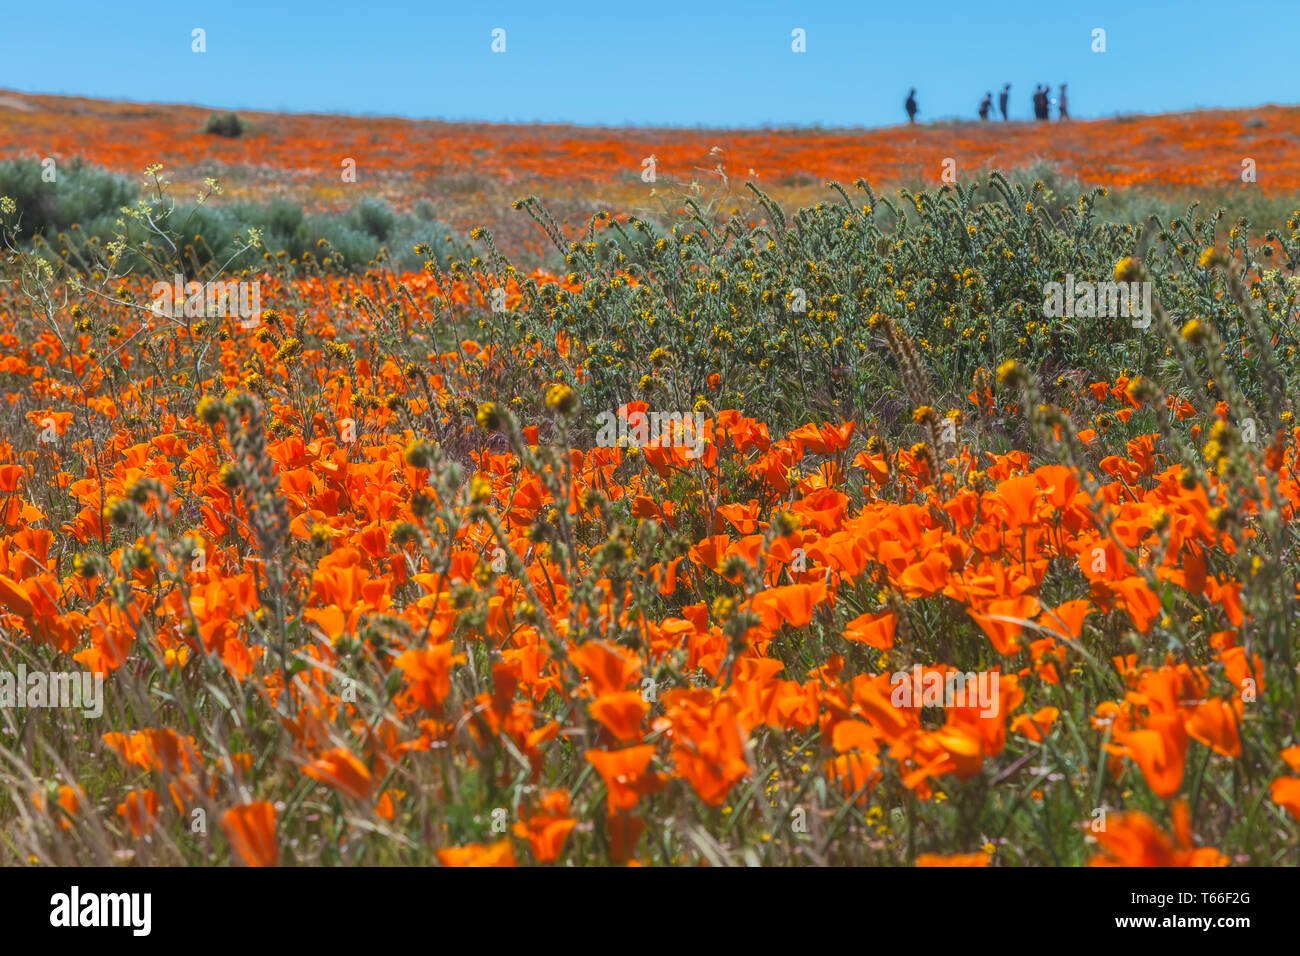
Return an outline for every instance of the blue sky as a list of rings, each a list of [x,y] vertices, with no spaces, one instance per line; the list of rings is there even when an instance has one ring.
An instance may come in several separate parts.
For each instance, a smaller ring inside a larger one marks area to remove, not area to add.
[[[1296,0],[1074,2],[1009,0],[738,2],[731,0],[568,0],[564,3],[313,0],[122,5],[96,0],[7,3],[0,38],[0,89],[233,108],[411,116],[460,120],[577,122],[583,124],[717,126],[878,126],[901,122],[907,88],[917,86],[921,120],[974,117],[980,97],[1010,81],[1012,118],[1030,119],[1030,97],[1036,82],[1069,83],[1070,112],[1077,117],[1300,102],[1300,71],[1294,70]],[[205,29],[207,53],[191,52],[191,30]],[[1094,27],[1106,30],[1106,53],[1091,52]],[[506,52],[492,53],[492,30],[506,30]],[[806,53],[791,52],[793,29],[805,30]]]

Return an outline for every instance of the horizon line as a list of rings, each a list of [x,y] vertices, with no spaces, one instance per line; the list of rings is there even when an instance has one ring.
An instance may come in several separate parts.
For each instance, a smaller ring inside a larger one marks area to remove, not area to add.
[[[755,132],[777,130],[824,130],[828,131],[883,130],[932,127],[957,124],[994,127],[1014,124],[1047,125],[1063,122],[1058,118],[1041,120],[1030,117],[1004,120],[954,117],[940,117],[915,123],[902,122],[884,125],[853,125],[767,121],[761,124],[739,125],[701,123],[636,123],[580,122],[569,120],[527,120],[456,118],[391,113],[309,109],[276,109],[241,106],[220,106],[195,102],[146,100],[75,93],[29,91],[0,86],[0,99],[8,96],[84,100],[134,106],[184,108],[252,114],[385,120],[453,125],[474,125],[530,127],[566,127],[590,130],[640,129],[651,130],[690,130],[732,132]],[[1203,106],[1153,112],[1121,111],[1101,116],[1071,116],[1067,122],[1076,123],[1106,122],[1129,117],[1177,116],[1191,114],[1244,112],[1269,109],[1300,109],[1300,103],[1267,102],[1250,106],[1229,107]]]

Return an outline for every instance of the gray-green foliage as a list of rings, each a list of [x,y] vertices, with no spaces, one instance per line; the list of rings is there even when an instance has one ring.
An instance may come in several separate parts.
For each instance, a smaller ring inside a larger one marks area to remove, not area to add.
[[[429,256],[416,256],[414,245],[427,244],[440,264],[450,254],[452,232],[428,201],[417,202],[409,211],[399,212],[382,202],[364,198],[344,212],[307,215],[299,205],[279,199],[266,203],[177,204],[163,224],[171,231],[183,230],[186,247],[177,251],[188,269],[198,269],[211,263],[224,264],[250,227],[261,230],[265,251],[298,260],[307,254],[319,259],[329,254],[334,268],[362,270],[387,248],[389,262],[399,268],[418,269]],[[20,215],[19,237],[29,241],[39,235],[57,255],[73,264],[93,257],[77,255],[79,246],[109,244],[122,229],[122,207],[133,205],[142,193],[133,179],[75,160],[57,167],[55,182],[42,181],[42,164],[36,160],[0,160],[0,194],[15,199]],[[251,252],[232,264],[231,268],[255,267]]]

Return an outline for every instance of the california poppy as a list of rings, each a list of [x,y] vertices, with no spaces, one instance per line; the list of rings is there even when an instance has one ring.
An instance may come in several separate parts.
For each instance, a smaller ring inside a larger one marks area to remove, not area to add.
[[[280,858],[280,849],[276,834],[276,811],[273,805],[266,801],[258,801],[229,808],[220,818],[220,826],[236,851],[249,867],[278,866]]]

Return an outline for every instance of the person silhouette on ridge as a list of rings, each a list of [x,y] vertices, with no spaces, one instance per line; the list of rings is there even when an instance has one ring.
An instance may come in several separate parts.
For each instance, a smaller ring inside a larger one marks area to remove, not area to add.
[[[914,123],[918,108],[915,96],[916,90],[912,87],[905,102],[905,108],[907,112],[910,123]]]
[[[979,116],[982,121],[987,121],[992,107],[992,93],[988,91],[979,106]]]
[[[1058,117],[1060,121],[1070,120],[1067,105],[1066,83],[1061,83],[1060,88],[1058,107]]]
[[[1003,122],[1008,119],[1008,111],[1009,91],[1012,84],[1006,83],[999,96],[999,106]]]

